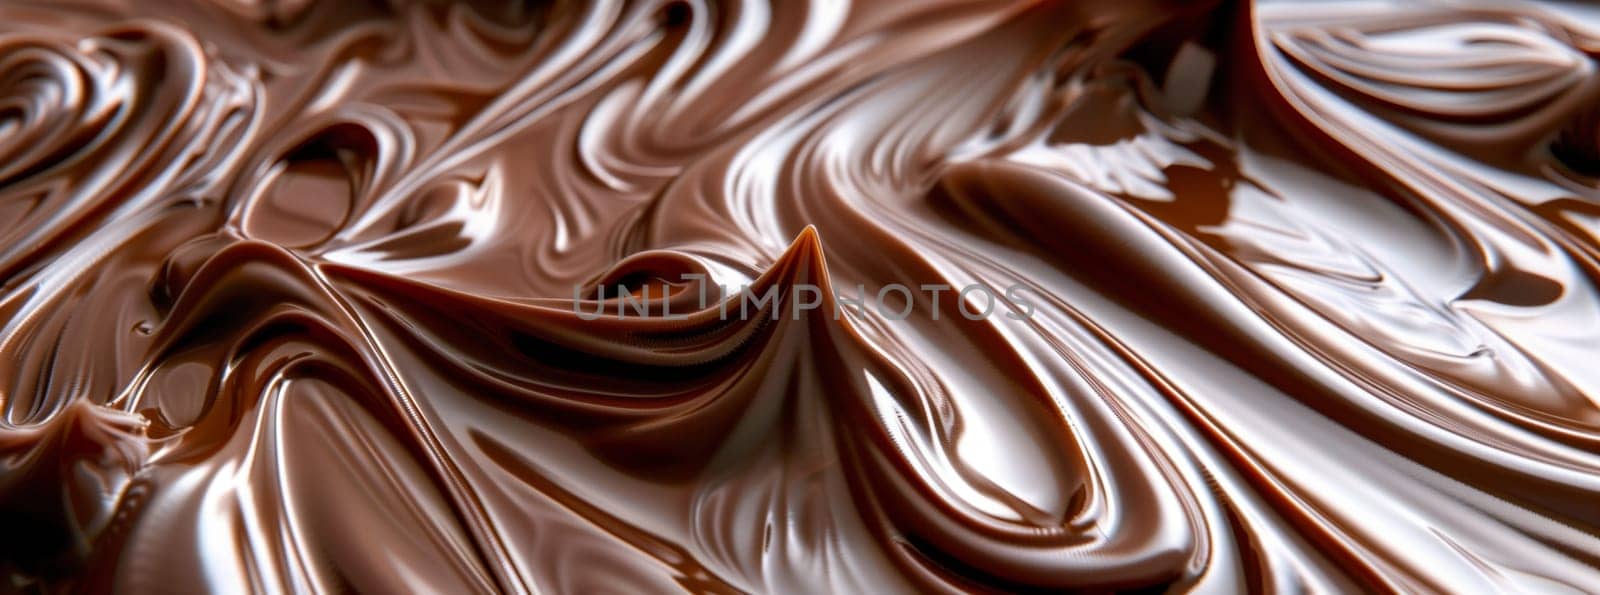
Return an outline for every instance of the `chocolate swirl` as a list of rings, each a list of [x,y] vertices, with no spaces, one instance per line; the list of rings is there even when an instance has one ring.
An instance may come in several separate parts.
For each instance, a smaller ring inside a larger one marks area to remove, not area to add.
[[[1391,592],[1582,591],[1600,583],[1600,375],[1590,363],[1600,325],[1596,100],[1600,21],[1569,4],[1422,5],[1363,2],[967,2],[215,2],[0,3],[0,565],[15,591],[854,592],[1082,591]]]

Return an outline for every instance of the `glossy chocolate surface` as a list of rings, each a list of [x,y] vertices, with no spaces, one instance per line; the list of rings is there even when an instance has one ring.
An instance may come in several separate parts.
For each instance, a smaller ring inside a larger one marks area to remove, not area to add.
[[[0,2],[0,591],[464,593],[1142,591],[1253,592],[1577,592],[1600,586],[1600,11],[1579,2],[1018,1],[441,2],[204,0],[129,2]],[[727,316],[691,298],[736,299],[728,288],[825,288],[821,307],[792,316]],[[616,315],[604,290],[665,293],[679,317]],[[845,306],[897,283],[914,289],[905,319]],[[927,285],[996,288],[998,315],[971,320],[955,291],[919,291]]]

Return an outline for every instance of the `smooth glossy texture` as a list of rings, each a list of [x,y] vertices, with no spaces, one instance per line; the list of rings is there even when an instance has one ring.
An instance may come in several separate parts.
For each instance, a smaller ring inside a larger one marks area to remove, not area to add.
[[[1600,107],[1600,14],[1578,3],[1048,1],[436,2],[26,2],[0,1],[0,556],[1,590],[480,592],[932,592],[1143,589],[1204,592],[1578,592],[1600,587]],[[891,284],[1025,286],[1034,315],[966,320],[953,293],[918,294],[906,321],[828,304],[800,317],[725,319],[712,307],[679,319],[580,315],[571,297],[610,287],[670,289],[678,313],[702,287],[682,274],[759,288],[817,284],[857,298]]]

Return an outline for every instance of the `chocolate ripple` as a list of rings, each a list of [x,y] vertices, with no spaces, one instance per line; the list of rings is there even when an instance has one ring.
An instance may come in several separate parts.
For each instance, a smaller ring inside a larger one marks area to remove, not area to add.
[[[213,2],[0,2],[0,527],[1,591],[876,592],[1461,592],[1586,591],[1600,584],[1600,375],[1590,363],[1600,327],[1596,15],[1567,3],[1033,1],[1023,2]]]

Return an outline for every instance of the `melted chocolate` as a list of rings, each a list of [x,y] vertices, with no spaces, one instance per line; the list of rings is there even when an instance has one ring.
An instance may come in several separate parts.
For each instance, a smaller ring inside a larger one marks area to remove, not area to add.
[[[1600,13],[1575,3],[1048,1],[701,2],[6,2],[0,12],[0,590],[481,592],[1328,591],[1541,591],[1600,586],[1600,115]],[[955,291],[911,293],[905,320],[843,306],[896,284],[994,287],[1010,317],[966,318]],[[722,307],[740,287],[824,287],[823,307],[794,316],[727,316],[692,299],[704,290]],[[680,317],[616,315],[608,288],[663,294]]]

